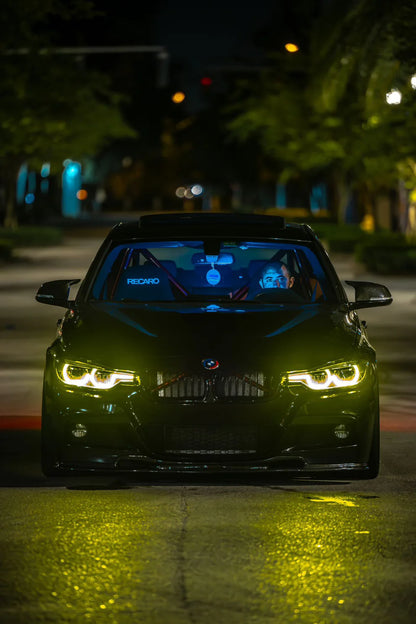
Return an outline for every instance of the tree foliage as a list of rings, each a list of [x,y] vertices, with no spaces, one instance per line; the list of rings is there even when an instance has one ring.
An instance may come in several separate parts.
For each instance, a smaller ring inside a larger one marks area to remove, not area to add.
[[[277,177],[282,181],[301,176],[326,178],[373,192],[394,187],[405,162],[412,158],[416,137],[416,92],[410,87],[409,80],[415,68],[415,54],[408,42],[401,34],[400,29],[404,19],[410,35],[409,23],[416,27],[416,7],[412,0],[394,3],[389,0],[357,0],[352,3],[336,3],[311,24],[309,42],[297,55],[275,54],[274,69],[264,74],[260,82],[243,85],[234,108],[234,117],[229,126],[230,134],[242,142],[255,136],[262,150],[274,159]],[[394,86],[401,90],[403,97],[400,106],[388,106],[385,96]]]
[[[135,136],[134,131],[125,124],[120,109],[121,97],[111,91],[106,77],[88,70],[80,59],[54,54],[51,45],[54,31],[49,30],[51,15],[58,15],[60,19],[70,20],[81,15],[85,17],[93,15],[93,5],[88,2],[72,2],[69,7],[60,0],[3,0],[0,25],[7,23],[9,27],[2,30],[8,34],[2,42],[0,62],[0,168],[6,190],[7,203],[5,225],[16,225],[16,217],[13,199],[17,171],[24,161],[36,168],[43,162],[49,161],[56,171],[61,170],[63,158],[70,158],[81,161],[89,155],[93,154],[112,137]],[[28,53],[17,53],[22,47]]]

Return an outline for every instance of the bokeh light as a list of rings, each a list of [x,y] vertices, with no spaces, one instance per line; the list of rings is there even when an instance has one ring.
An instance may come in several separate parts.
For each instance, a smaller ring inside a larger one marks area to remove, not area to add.
[[[299,47],[296,44],[292,43],[286,43],[285,46],[285,48],[288,52],[293,53],[299,51]]]
[[[202,194],[203,192],[203,188],[201,185],[197,184],[196,184],[192,186],[190,190],[194,196],[198,196]]]
[[[175,92],[172,96],[172,101],[177,104],[183,102],[185,99],[185,94],[181,91],[177,91],[179,92]]]
[[[390,105],[397,105],[401,103],[402,97],[402,93],[397,89],[393,89],[387,93],[386,94],[386,102]]]

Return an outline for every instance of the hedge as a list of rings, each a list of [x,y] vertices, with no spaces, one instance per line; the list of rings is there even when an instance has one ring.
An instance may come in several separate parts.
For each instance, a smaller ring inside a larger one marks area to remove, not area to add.
[[[368,270],[376,273],[385,274],[398,274],[407,275],[412,274],[416,276],[416,244],[411,242],[406,241],[405,237],[399,234],[395,234],[379,236],[375,234],[371,239],[358,245],[355,250],[355,259],[365,265]]]
[[[356,246],[370,239],[372,235],[362,230],[358,224],[348,224],[324,223],[322,224],[312,224],[312,227],[324,245],[330,252],[347,253],[354,253]]]
[[[62,231],[58,228],[50,227],[20,226],[16,228],[0,228],[0,239],[2,240],[9,241],[13,247],[49,246],[54,245],[58,245],[62,243],[63,236]]]
[[[11,259],[13,250],[13,244],[10,240],[0,239],[0,261],[8,261]]]

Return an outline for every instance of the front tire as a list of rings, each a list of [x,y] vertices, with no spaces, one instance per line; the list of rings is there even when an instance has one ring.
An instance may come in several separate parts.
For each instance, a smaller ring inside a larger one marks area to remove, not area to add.
[[[374,423],[368,462],[368,466],[366,469],[350,473],[350,478],[360,480],[367,480],[374,479],[379,475],[380,457],[380,422],[379,413],[378,413]]]
[[[41,433],[41,467],[43,474],[47,477],[57,476],[63,473],[58,468],[59,463],[58,448],[56,438],[51,426],[50,420],[43,406],[42,412]]]
[[[362,477],[368,479],[373,479],[377,477],[379,473],[380,459],[380,426],[379,415],[378,415],[375,422],[373,432],[370,452],[369,456],[368,467],[367,471],[363,471],[365,476]]]
[[[45,434],[42,427],[41,440],[41,467],[43,474],[47,477],[54,476],[58,476],[61,472],[58,468],[58,458],[55,446],[51,442]]]

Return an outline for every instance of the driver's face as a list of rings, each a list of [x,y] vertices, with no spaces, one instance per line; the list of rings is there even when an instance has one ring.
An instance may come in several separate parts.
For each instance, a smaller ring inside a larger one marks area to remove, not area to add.
[[[290,288],[291,284],[290,281],[291,281],[287,270],[285,266],[281,266],[280,270],[276,270],[275,268],[271,267],[267,268],[263,276],[262,281],[262,288]]]

